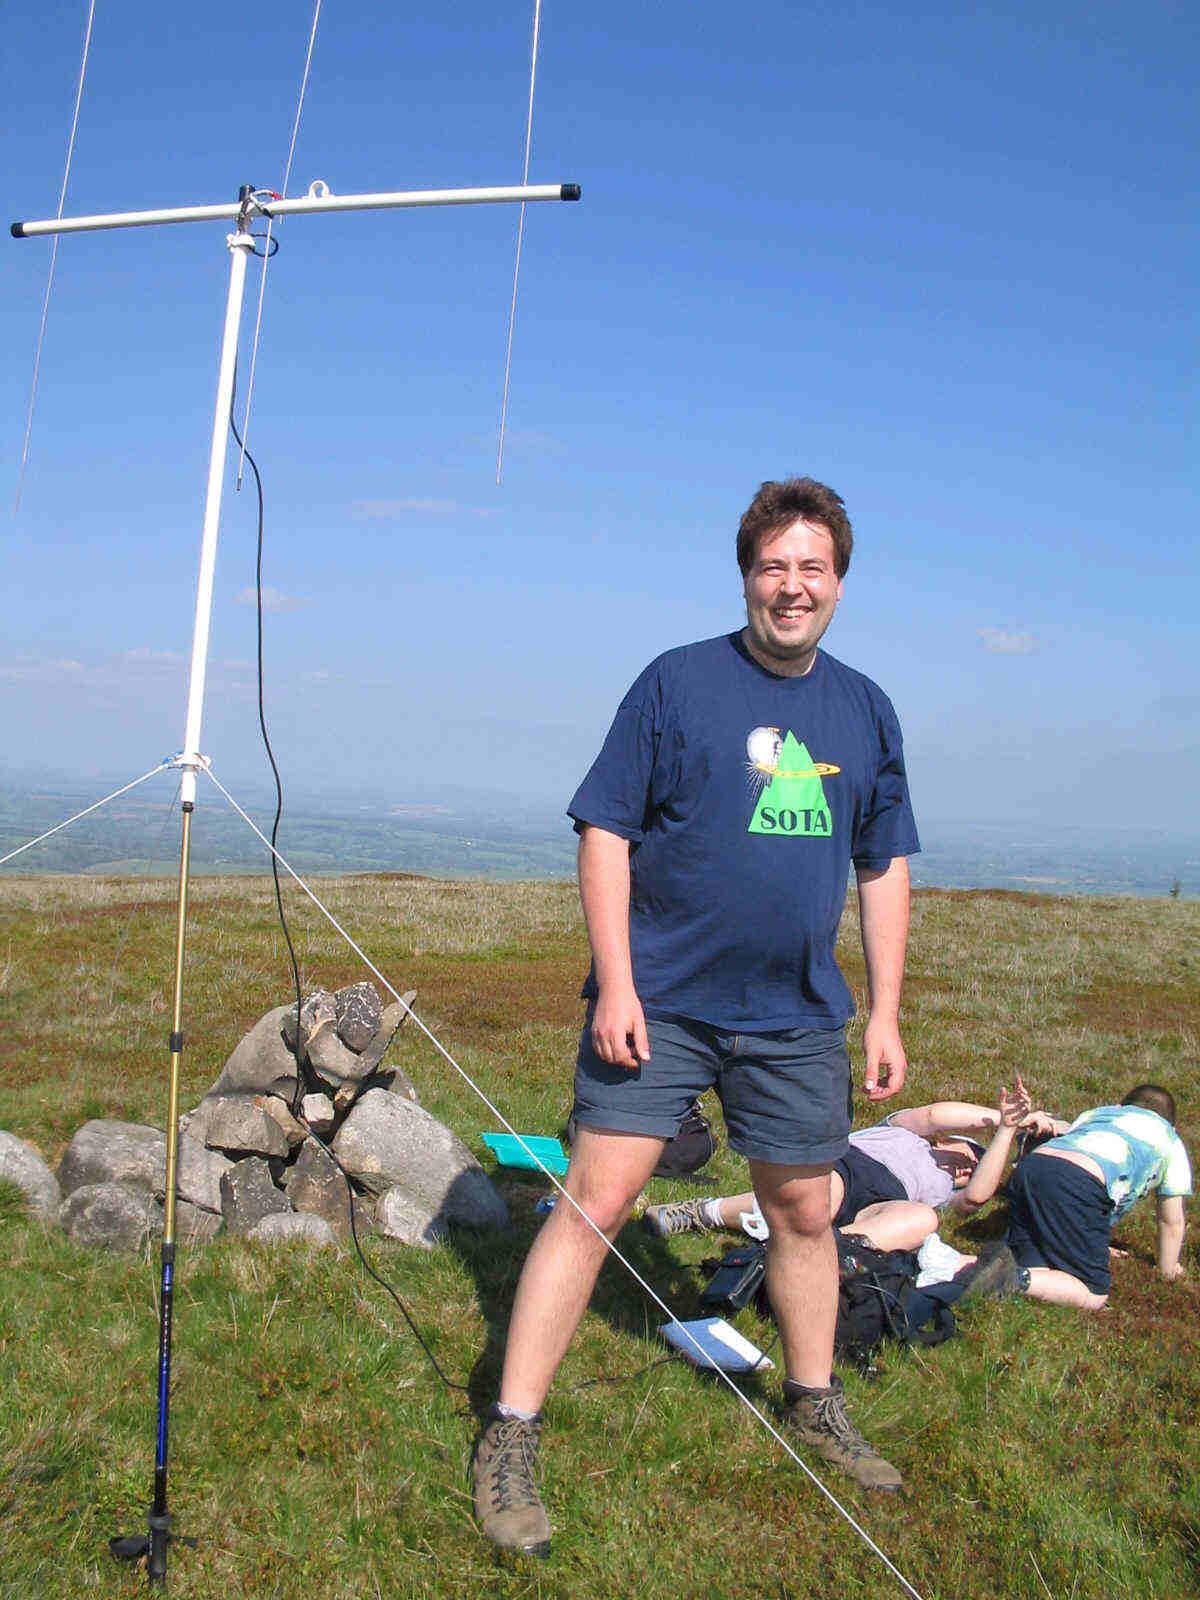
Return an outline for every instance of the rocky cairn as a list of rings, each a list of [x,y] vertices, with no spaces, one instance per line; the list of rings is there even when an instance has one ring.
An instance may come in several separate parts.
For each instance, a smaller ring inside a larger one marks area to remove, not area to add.
[[[260,1019],[234,1049],[218,1078],[196,1107],[181,1118],[176,1194],[176,1234],[181,1240],[205,1240],[224,1230],[267,1242],[291,1238],[327,1246],[349,1232],[352,1189],[355,1227],[431,1249],[454,1223],[487,1230],[507,1226],[507,1205],[461,1139],[422,1108],[408,1075],[384,1058],[407,1017],[416,991],[385,1007],[370,982],[330,992],[316,989],[301,1004],[276,1007]],[[77,1130],[54,1175],[30,1144],[0,1131],[0,1177],[19,1187],[32,1209],[82,1243],[137,1251],[162,1230],[167,1136],[160,1128],[96,1119]],[[304,1091],[295,1115],[298,1056],[304,1067]]]

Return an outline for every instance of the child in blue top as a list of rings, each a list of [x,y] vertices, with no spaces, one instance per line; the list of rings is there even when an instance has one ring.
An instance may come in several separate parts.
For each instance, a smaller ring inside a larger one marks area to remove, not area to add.
[[[1129,1091],[1120,1105],[1107,1105],[1085,1112],[1069,1124],[1042,1113],[1032,1113],[1025,1124],[1046,1139],[1019,1162],[1007,1187],[1011,1208],[1007,1241],[1019,1268],[1028,1269],[1028,1295],[1039,1300],[1097,1310],[1106,1304],[1110,1285],[1109,1230],[1146,1192],[1155,1191],[1157,1207],[1157,1266],[1165,1279],[1182,1277],[1181,1255],[1185,1231],[1184,1198],[1192,1193],[1190,1164],[1183,1144],[1174,1128],[1175,1104],[1168,1090],[1144,1083]]]

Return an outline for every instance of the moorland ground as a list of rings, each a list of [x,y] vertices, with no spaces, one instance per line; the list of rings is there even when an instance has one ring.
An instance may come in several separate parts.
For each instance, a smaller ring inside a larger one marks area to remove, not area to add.
[[[496,1557],[473,1528],[466,1465],[478,1413],[493,1397],[507,1309],[544,1183],[499,1172],[513,1226],[501,1235],[460,1234],[432,1253],[369,1239],[368,1256],[397,1286],[455,1389],[442,1385],[396,1309],[348,1253],[265,1250],[232,1238],[180,1252],[169,1496],[179,1529],[200,1542],[171,1552],[173,1595],[325,1600],[416,1595],[768,1597],[900,1595],[899,1585],[729,1392],[662,1353],[656,1310],[611,1262],[546,1410],[545,1493],[557,1533],[550,1559],[536,1564]],[[877,1501],[830,1476],[829,1485],[924,1597],[1180,1597],[1200,1590],[1200,1297],[1195,1239],[1184,1248],[1189,1277],[1164,1285],[1153,1272],[1153,1206],[1145,1205],[1122,1227],[1111,1307],[1097,1317],[1020,1302],[982,1304],[960,1316],[961,1337],[930,1351],[887,1350],[872,1378],[845,1373],[855,1419],[907,1476],[905,1495]],[[1192,901],[1064,899],[999,893],[927,891],[916,895],[903,1024],[911,1065],[904,1105],[949,1095],[985,1099],[1018,1067],[1041,1102],[1060,1114],[1108,1100],[1138,1078],[1165,1081],[1179,1098],[1181,1132],[1200,1156],[1200,905]],[[0,1209],[0,1597],[141,1593],[146,1578],[108,1557],[107,1537],[143,1528],[153,1455],[157,1251],[137,1259],[81,1250],[27,1216],[10,1191]],[[170,882],[40,877],[0,879],[0,1126],[32,1141],[53,1164],[80,1123],[101,1116],[163,1125],[174,928]],[[398,990],[416,986],[421,1018],[521,1131],[558,1133],[565,1119],[587,950],[573,886],[372,877],[322,880],[319,891]],[[238,878],[194,882],[186,978],[184,1106],[203,1094],[246,1027],[289,995],[290,975],[268,882]],[[409,1025],[394,1050],[428,1106],[492,1166],[479,1137],[490,1115],[433,1046]],[[694,1313],[712,1238],[654,1241],[631,1224],[621,1245],[682,1317]],[[306,900],[286,896],[305,984],[334,987],[366,974]],[[653,1181],[650,1200],[743,1188],[745,1168],[723,1145],[704,1188]],[[842,931],[843,966],[861,1000],[863,972],[852,905]],[[947,1232],[969,1247],[1002,1231],[1001,1207]],[[748,1309],[736,1321],[761,1348],[773,1331]],[[745,1384],[769,1411],[778,1389],[768,1375]]]

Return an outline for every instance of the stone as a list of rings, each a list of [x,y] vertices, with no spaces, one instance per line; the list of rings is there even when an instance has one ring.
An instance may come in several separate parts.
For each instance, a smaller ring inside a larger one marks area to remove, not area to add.
[[[377,1195],[397,1186],[411,1198],[426,1205],[434,1217],[479,1228],[506,1227],[509,1215],[504,1201],[467,1147],[452,1131],[419,1106],[381,1089],[369,1089],[357,1100],[335,1138],[331,1149],[345,1168],[369,1190]]]
[[[324,1032],[336,1028],[337,1014],[335,998],[330,992],[317,989],[304,999],[300,1013],[300,1046],[306,1055],[312,1042]],[[289,1020],[294,1020],[294,1006],[289,1009]]]
[[[6,1131],[0,1131],[0,1178],[16,1186],[21,1192],[32,1211],[47,1221],[55,1221],[62,1198],[60,1185],[53,1172],[31,1144]]]
[[[116,1182],[82,1183],[72,1189],[60,1206],[58,1220],[66,1234],[77,1243],[116,1250],[141,1251],[154,1232],[161,1230],[161,1213],[147,1188]]]
[[[346,1232],[350,1227],[350,1204],[348,1183],[329,1154],[313,1140],[308,1140],[301,1149],[287,1176],[286,1190],[288,1199],[296,1211],[321,1217],[332,1227]]]
[[[302,1144],[307,1135],[306,1129],[292,1113],[289,1104],[276,1095],[262,1097],[262,1106],[267,1115],[274,1120],[283,1132],[289,1149],[293,1149]]]
[[[429,1209],[428,1205],[411,1197],[399,1188],[391,1188],[376,1200],[375,1217],[378,1230],[385,1236],[407,1244],[432,1249],[445,1240],[448,1235],[447,1222]]]
[[[264,1096],[221,1096],[213,1098],[208,1111],[205,1141],[209,1147],[221,1150],[265,1155],[286,1155],[292,1146],[279,1122],[266,1111]],[[282,1101],[275,1101],[286,1112]]]
[[[370,1070],[356,1053],[347,1047],[332,1029],[328,1029],[310,1041],[307,1050],[307,1060],[313,1071],[325,1082],[336,1088],[345,1083],[358,1083]]]
[[[362,1061],[366,1064],[369,1071],[374,1071],[382,1060],[395,1035],[408,1019],[412,1003],[416,998],[418,992],[414,989],[406,992],[400,1001],[391,1003],[383,1010],[378,1027],[373,1037],[360,1053]]]
[[[284,1037],[283,1026],[289,1015],[294,1023],[295,1005],[278,1007],[264,1015],[241,1040],[229,1057],[221,1074],[209,1091],[210,1096],[244,1092],[265,1094],[274,1092],[290,1100],[296,1086],[296,1060]]]
[[[377,1076],[378,1086],[393,1094],[401,1095],[413,1103],[419,1103],[419,1098],[415,1087],[403,1070],[397,1067],[392,1067]]]
[[[176,1236],[178,1240],[188,1243],[206,1242],[216,1237],[222,1230],[223,1220],[222,1215],[194,1205],[187,1201],[176,1198]],[[157,1226],[158,1232],[162,1231],[162,1206],[156,1201]]]
[[[74,1135],[59,1164],[58,1181],[65,1195],[84,1185],[119,1182],[164,1196],[167,1135],[158,1128],[98,1118],[83,1125]],[[177,1196],[216,1214],[221,1210],[220,1177],[233,1163],[215,1151],[210,1151],[187,1133],[179,1138],[176,1183]]]
[[[328,1096],[320,1093],[311,1093],[304,1096],[301,1107],[302,1115],[309,1128],[319,1136],[323,1137],[334,1129],[335,1117],[334,1105]]]
[[[365,981],[340,989],[334,996],[337,1017],[336,1028],[341,1040],[357,1054],[372,1042],[380,1026],[383,1008],[379,995],[371,983]]]
[[[300,1241],[314,1248],[329,1248],[336,1244],[334,1231],[322,1217],[311,1214],[272,1213],[264,1217],[250,1228],[246,1234],[247,1239],[267,1243]]]
[[[231,1166],[222,1176],[220,1184],[222,1209],[227,1231],[243,1234],[266,1216],[276,1213],[290,1212],[293,1208],[287,1197],[272,1181],[267,1161],[254,1157],[247,1157]]]

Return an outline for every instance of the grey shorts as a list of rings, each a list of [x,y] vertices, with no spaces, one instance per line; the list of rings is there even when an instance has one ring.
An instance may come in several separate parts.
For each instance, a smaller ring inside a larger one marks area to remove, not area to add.
[[[851,1119],[852,1085],[844,1029],[798,1029],[768,1034],[729,1033],[692,1020],[647,1018],[651,1059],[633,1072],[600,1060],[590,1042],[590,1012],[582,1034],[576,1069],[574,1114],[580,1126],[672,1139],[693,1099],[714,1087],[722,1103],[731,1148],[748,1158],[786,1165],[816,1165],[834,1162],[847,1151]]]

